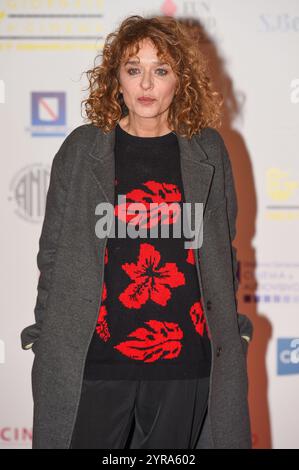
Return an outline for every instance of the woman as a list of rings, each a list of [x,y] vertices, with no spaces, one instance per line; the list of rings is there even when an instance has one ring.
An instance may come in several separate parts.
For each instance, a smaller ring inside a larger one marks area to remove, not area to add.
[[[220,115],[218,94],[212,92],[203,59],[186,30],[174,18],[133,16],[124,20],[117,31],[108,35],[103,51],[103,64],[89,71],[90,93],[85,106],[90,123],[78,127],[66,138],[53,160],[45,214],[37,260],[40,273],[34,323],[23,330],[21,336],[23,349],[32,348],[35,354],[32,370],[32,387],[34,403],[33,448],[251,448],[250,424],[248,406],[247,347],[253,331],[251,321],[237,311],[236,293],[238,285],[236,251],[232,244],[235,234],[237,203],[230,160],[224,142],[214,126]],[[184,203],[203,203],[203,243],[187,250],[185,233],[176,238],[173,233],[184,216]],[[140,231],[142,236],[112,236],[111,219],[105,219],[102,206],[111,208],[119,227]],[[149,236],[145,229],[170,228],[171,236]],[[143,211],[128,212],[128,204],[134,208],[142,206]],[[162,203],[160,213],[150,203]],[[125,202],[117,196],[126,196]]]

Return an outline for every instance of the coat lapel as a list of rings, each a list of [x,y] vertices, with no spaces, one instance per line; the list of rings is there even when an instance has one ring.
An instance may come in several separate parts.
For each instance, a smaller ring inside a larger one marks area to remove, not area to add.
[[[195,203],[201,202],[204,204],[203,215],[205,215],[206,205],[210,187],[214,173],[214,166],[208,162],[208,157],[198,140],[194,137],[190,140],[177,134],[180,151],[181,172],[184,192],[186,202]],[[114,157],[115,129],[106,135],[99,128],[96,133],[96,137],[89,153],[89,161],[91,171],[106,201],[114,205],[114,195],[115,187],[114,183],[115,177],[115,162]]]

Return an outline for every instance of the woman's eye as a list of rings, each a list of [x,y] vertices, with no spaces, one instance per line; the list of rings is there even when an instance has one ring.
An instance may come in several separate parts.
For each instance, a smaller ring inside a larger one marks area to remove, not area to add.
[[[161,68],[156,70],[161,70],[159,71],[166,72],[161,75],[165,75],[169,72],[166,70]]]
[[[139,69],[134,68],[130,68],[127,70],[130,75],[132,75],[131,72],[131,71],[135,71]]]
[[[130,68],[126,71],[128,71],[129,75],[135,75],[135,71],[139,72],[139,69],[135,68]],[[162,76],[163,76],[167,75],[168,71],[162,68],[160,68],[158,69],[155,70],[162,72],[161,71],[163,72],[158,74]],[[132,72],[134,73],[131,73]]]

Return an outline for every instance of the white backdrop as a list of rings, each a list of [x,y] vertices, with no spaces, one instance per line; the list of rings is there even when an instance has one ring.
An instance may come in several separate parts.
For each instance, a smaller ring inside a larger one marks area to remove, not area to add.
[[[139,1],[59,0],[0,0],[0,52],[1,194],[0,201],[2,217],[1,248],[0,401],[0,448],[30,448],[32,425],[31,371],[33,352],[21,350],[20,331],[34,321],[33,312],[39,273],[36,260],[51,162],[63,139],[76,127],[84,123],[79,102],[86,97],[87,80],[83,72],[92,67],[95,56],[101,49],[105,37],[127,15],[169,14],[179,19],[190,18],[194,26],[204,32],[204,49],[209,57],[213,79],[225,96],[226,102],[222,133],[231,156],[236,183],[239,206],[237,247],[239,262],[240,287],[238,293],[239,309],[251,317],[255,327],[254,338],[249,350],[248,363],[250,384],[249,393],[254,448],[298,448],[299,344],[299,258],[298,254],[299,186],[298,130],[299,118],[299,0],[221,0],[201,1],[193,0]]]

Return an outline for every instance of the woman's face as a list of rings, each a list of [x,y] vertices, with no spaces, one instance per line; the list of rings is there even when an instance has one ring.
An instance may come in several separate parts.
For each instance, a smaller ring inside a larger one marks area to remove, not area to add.
[[[121,62],[119,74],[120,90],[123,94],[124,101],[131,115],[133,114],[137,117],[153,118],[160,117],[163,113],[168,114],[167,111],[173,99],[178,81],[170,65],[160,63],[157,54],[157,50],[151,41],[146,40],[141,43],[137,56],[126,58]],[[154,99],[154,101],[148,102],[139,99],[143,97],[149,97]]]

